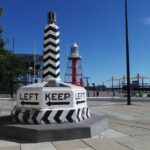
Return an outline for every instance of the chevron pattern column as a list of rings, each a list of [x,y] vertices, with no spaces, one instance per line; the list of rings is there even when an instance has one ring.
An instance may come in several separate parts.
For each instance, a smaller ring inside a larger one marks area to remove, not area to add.
[[[50,12],[49,14],[48,12],[48,25],[45,27],[44,32],[44,45],[43,62],[43,79],[44,81],[50,78],[60,79],[60,61],[59,44],[59,28],[56,24],[56,14],[54,12]]]
[[[37,110],[25,109],[15,108],[12,113],[12,117],[14,122],[22,123],[39,124],[46,124],[63,123],[71,123],[76,122],[76,123],[87,119],[90,118],[90,115],[88,107],[82,107],[84,108],[73,109],[63,110],[65,109],[55,110]]]

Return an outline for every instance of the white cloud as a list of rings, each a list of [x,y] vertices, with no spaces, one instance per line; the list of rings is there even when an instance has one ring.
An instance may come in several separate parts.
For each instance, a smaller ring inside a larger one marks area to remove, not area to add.
[[[142,22],[146,25],[150,25],[150,17],[147,17],[143,18]]]

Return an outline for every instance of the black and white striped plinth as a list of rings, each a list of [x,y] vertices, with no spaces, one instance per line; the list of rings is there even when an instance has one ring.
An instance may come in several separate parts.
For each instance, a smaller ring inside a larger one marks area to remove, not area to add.
[[[46,80],[50,78],[60,79],[60,61],[59,44],[59,28],[56,24],[55,21],[51,20],[47,26],[45,27],[44,32],[44,45],[43,62],[43,80]]]
[[[63,110],[65,109],[53,110],[47,110],[31,109],[15,108],[12,112],[12,117],[14,122],[22,123],[35,124],[47,124],[64,123],[76,123],[87,119],[90,118],[90,115],[88,107],[84,107],[82,108],[73,109],[69,109]]]

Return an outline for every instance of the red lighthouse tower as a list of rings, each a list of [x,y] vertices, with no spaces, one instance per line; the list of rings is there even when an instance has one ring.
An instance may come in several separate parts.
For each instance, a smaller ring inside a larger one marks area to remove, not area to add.
[[[75,85],[78,85],[83,86],[83,77],[82,68],[81,61],[81,57],[78,52],[78,46],[75,42],[71,47],[71,53],[68,57],[69,63],[67,64],[67,68],[65,76],[65,82],[67,82],[71,83]]]

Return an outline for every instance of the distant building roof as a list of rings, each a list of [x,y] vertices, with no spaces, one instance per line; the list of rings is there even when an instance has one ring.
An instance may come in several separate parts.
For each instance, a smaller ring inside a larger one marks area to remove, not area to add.
[[[34,54],[15,54],[15,56],[16,56],[23,59],[23,60],[28,61],[33,61],[34,59]],[[36,54],[36,61],[42,61],[43,59],[43,55],[41,54]]]

